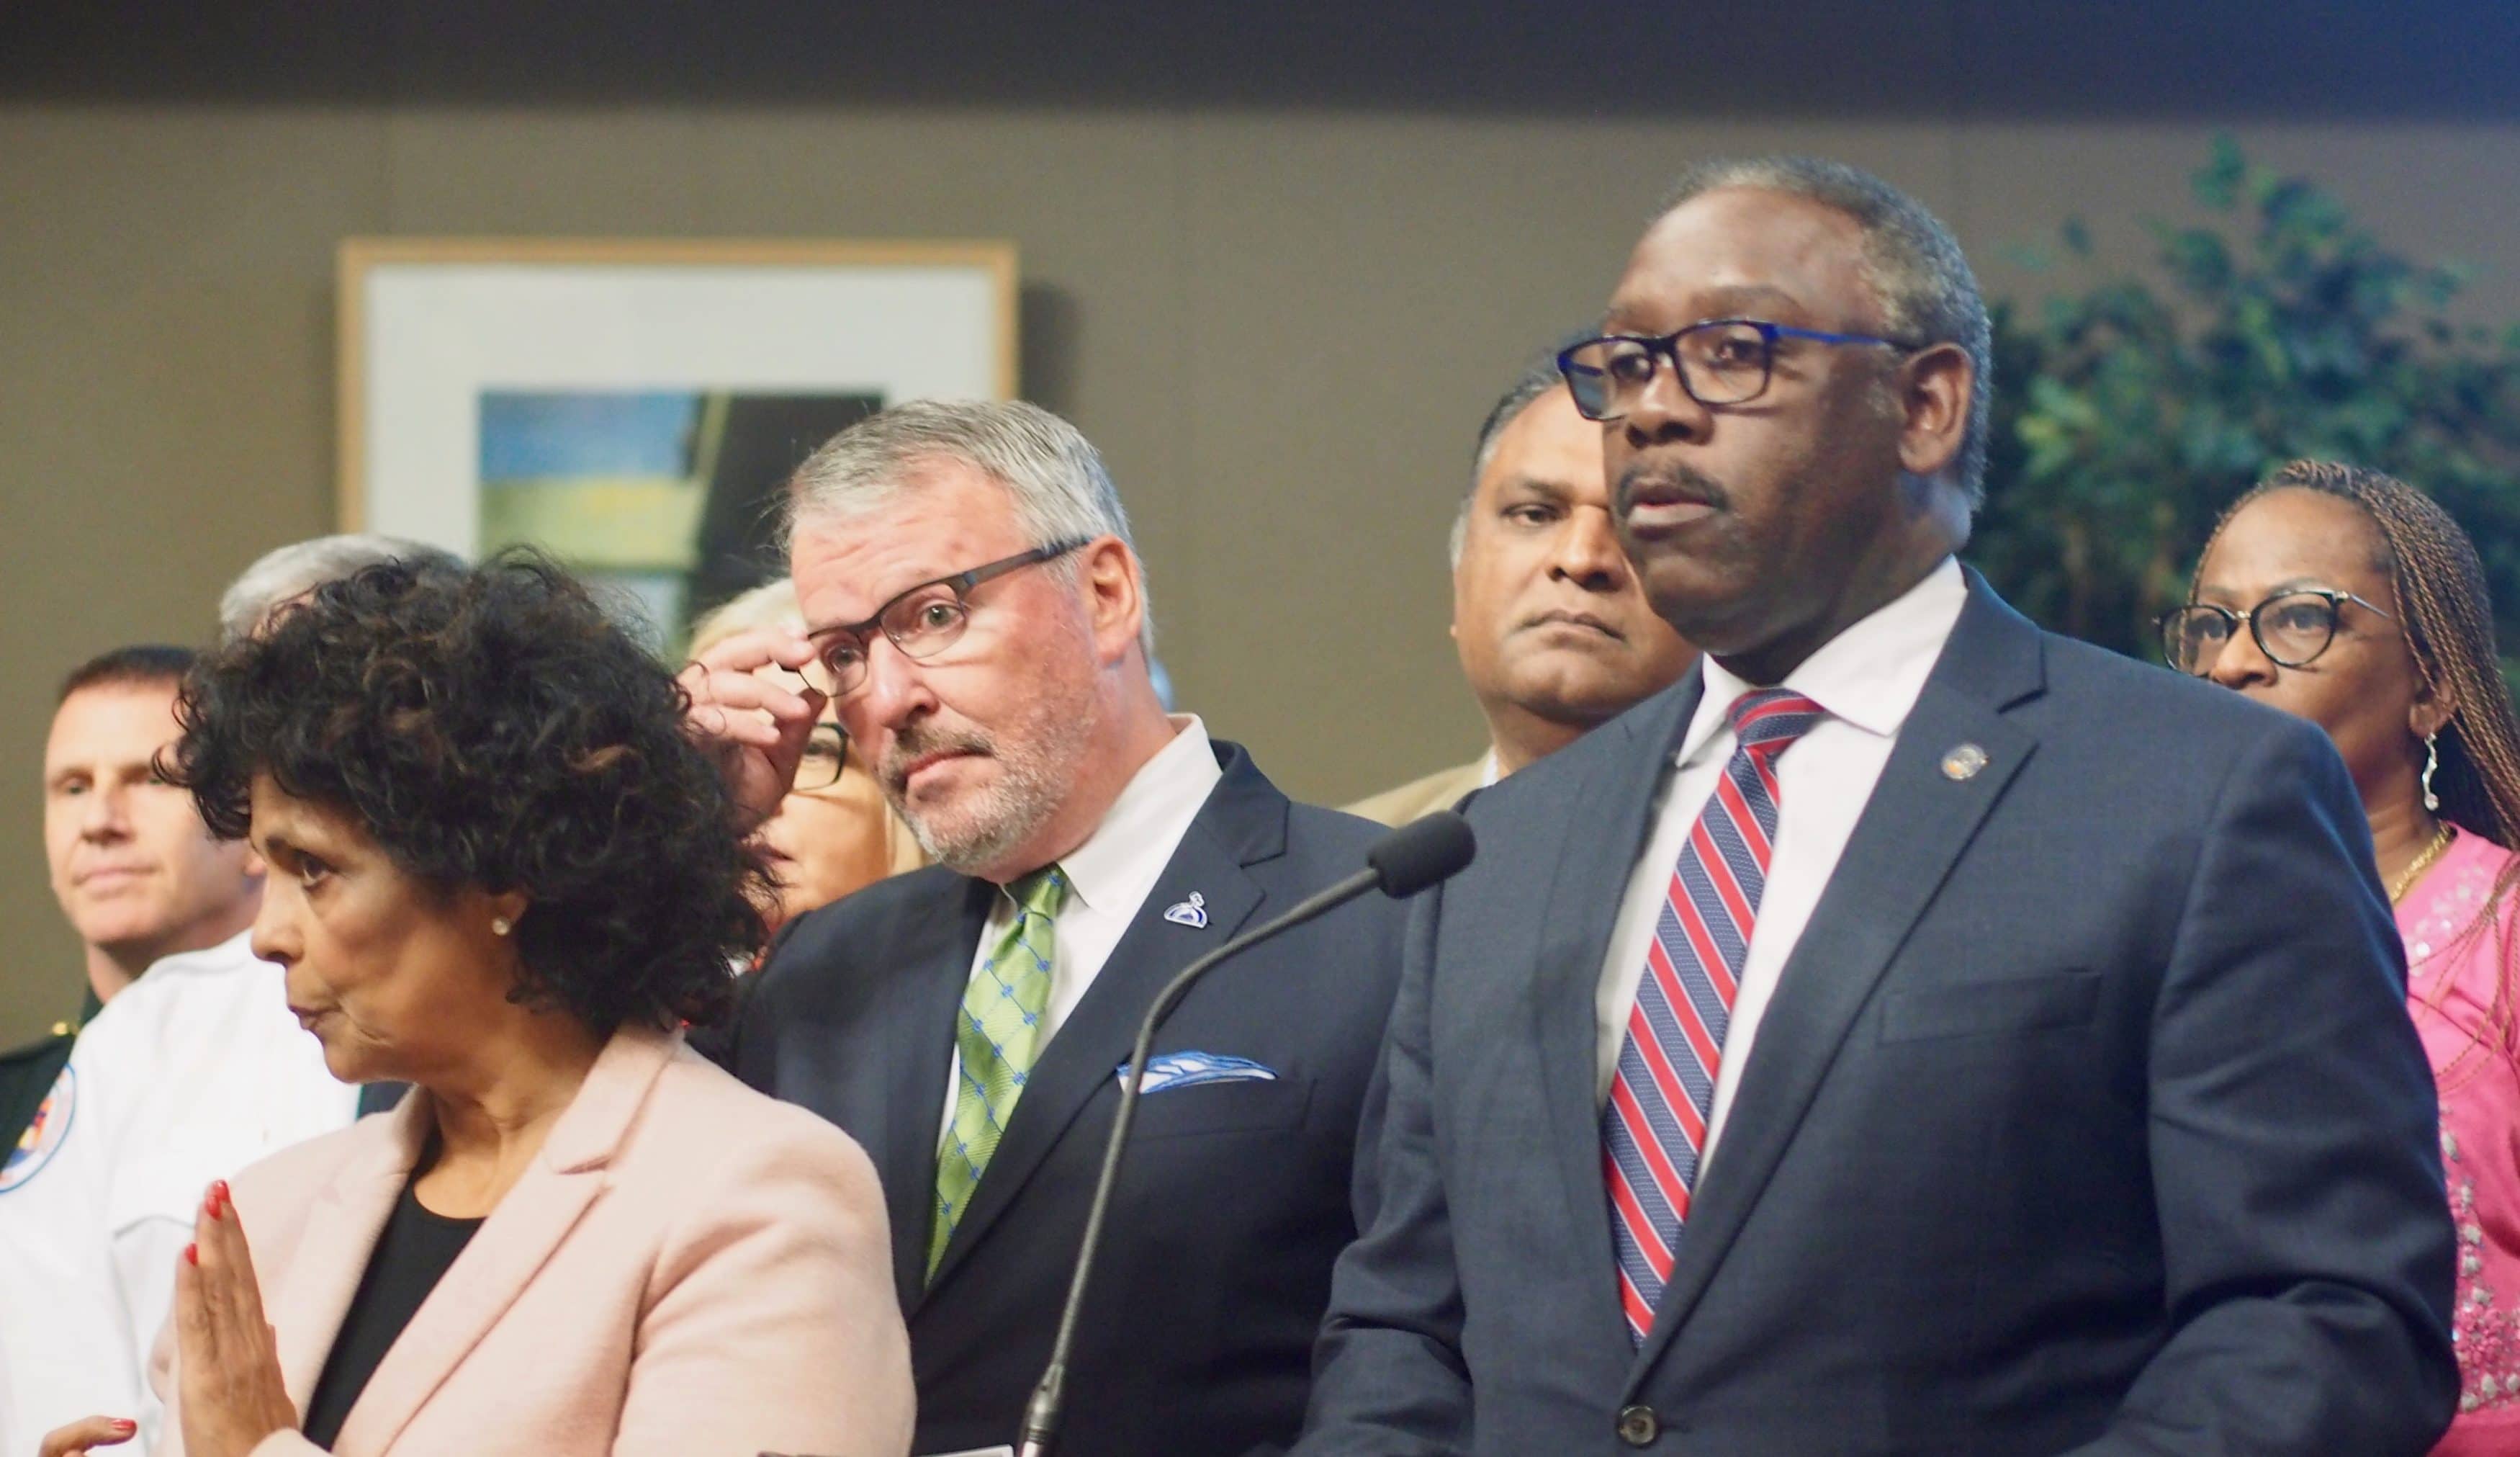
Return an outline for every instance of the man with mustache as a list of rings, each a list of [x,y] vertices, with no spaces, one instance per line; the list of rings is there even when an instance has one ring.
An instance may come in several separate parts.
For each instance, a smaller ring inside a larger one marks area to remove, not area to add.
[[[1972,276],[1952,235],[1920,205],[1864,172],[1812,159],[1768,159],[1697,167],[1635,248],[1598,338],[1561,356],[1577,403],[1602,426],[1621,539],[1657,612],[1706,655],[1680,685],[1471,800],[1479,859],[1418,905],[1383,1071],[1377,1216],[1338,1266],[1304,1457],[1641,1451],[1730,1457],[2422,1453],[2448,1424],[2459,1384],[2448,1332],[2452,1248],[2425,1058],[2403,1008],[2402,957],[2347,773],[2318,731],[2191,680],[2039,631],[1958,563],[1985,469],[1990,327]]]
[[[1533,362],[1487,415],[1474,451],[1471,489],[1462,503],[1449,538],[1455,590],[1452,628],[1463,673],[1489,725],[1492,745],[1478,760],[1422,778],[1350,806],[1350,812],[1393,826],[1453,806],[1461,797],[1551,753],[1678,679],[1693,653],[1647,605],[1614,536],[1605,487],[1599,428],[1577,413],[1559,376],[1553,352]]]
[[[873,762],[886,797],[938,864],[883,881],[791,922],[753,979],[720,1056],[747,1083],[827,1116],[864,1145],[883,1177],[919,1393],[918,1453],[961,1452],[1012,1442],[1048,1351],[1138,1023],[1159,987],[1200,954],[1361,866],[1373,825],[1286,800],[1239,748],[1162,708],[1148,675],[1148,590],[1118,497],[1095,449],[1067,423],[1027,404],[909,402],[853,425],[806,461],[791,483],[790,566],[810,633],[756,632],[722,642],[685,672],[697,727],[721,741],[725,770],[756,811],[777,802],[825,702]],[[1065,1450],[1110,1457],[1233,1454],[1296,1433],[1332,1260],[1356,1231],[1349,1188],[1364,1098],[1397,976],[1400,907],[1376,896],[1271,940],[1199,984],[1164,1022],[1067,1385]],[[771,661],[800,672],[796,692],[756,671]]]

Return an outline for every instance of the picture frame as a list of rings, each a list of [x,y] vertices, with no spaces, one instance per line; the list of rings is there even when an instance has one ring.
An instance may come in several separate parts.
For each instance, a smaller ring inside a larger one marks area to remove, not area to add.
[[[478,558],[512,544],[534,544],[592,581],[626,593],[658,651],[676,651],[697,614],[777,571],[775,522],[779,489],[807,453],[852,421],[906,397],[1011,398],[1016,392],[1018,254],[1008,241],[361,238],[341,241],[338,268],[338,529],[381,532]]]

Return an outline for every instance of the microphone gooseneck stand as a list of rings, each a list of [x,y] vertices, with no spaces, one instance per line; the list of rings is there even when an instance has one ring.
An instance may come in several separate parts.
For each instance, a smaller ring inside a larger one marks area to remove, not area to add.
[[[1162,988],[1142,1020],[1081,1240],[1079,1252],[1049,1362],[1025,1409],[1017,1457],[1050,1457],[1062,1417],[1067,1368],[1079,1319],[1143,1086],[1152,1040],[1160,1022],[1201,977],[1225,960],[1310,921],[1376,888],[1403,899],[1467,866],[1476,846],[1468,824],[1450,812],[1424,818],[1384,837],[1369,853],[1370,866],[1308,897],[1278,919],[1219,946],[1193,962]]]

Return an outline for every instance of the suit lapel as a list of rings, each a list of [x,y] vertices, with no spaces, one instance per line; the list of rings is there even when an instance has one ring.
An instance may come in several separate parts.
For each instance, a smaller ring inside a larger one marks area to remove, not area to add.
[[[1564,841],[1551,851],[1558,869],[1540,919],[1541,953],[1533,999],[1552,1143],[1558,1152],[1572,1232],[1583,1267],[1598,1271],[1598,1303],[1606,1321],[1616,1322],[1618,1307],[1606,1191],[1601,1169],[1596,1004],[1605,957],[1631,875],[1649,835],[1659,785],[1702,694],[1702,681],[1694,669],[1676,686],[1600,732],[1622,734],[1627,741],[1592,768],[1564,816]]]
[[[946,1247],[929,1289],[941,1288],[1011,1205],[1080,1113],[1107,1085],[1116,1086],[1116,1070],[1132,1051],[1140,1020],[1164,984],[1195,959],[1237,933],[1261,905],[1265,894],[1244,867],[1283,851],[1287,802],[1235,745],[1217,745],[1225,772],[1133,920],[1071,1015],[1044,1047],[967,1210]],[[1192,928],[1165,919],[1164,910],[1195,892],[1203,897],[1208,924]]]
[[[515,1301],[608,1185],[608,1166],[680,1038],[627,1027],[609,1041],[528,1170],[493,1210],[386,1353],[344,1421],[337,1446],[344,1450],[384,1451],[464,1358]]]
[[[358,1126],[359,1146],[313,1202],[288,1268],[268,1298],[268,1318],[274,1330],[287,1394],[301,1412],[309,1402],[383,1227],[412,1169],[432,1118],[427,1096],[413,1096],[389,1114]]]
[[[1807,926],[1783,968],[1735,1095],[1721,1143],[1699,1187],[1651,1333],[1631,1372],[1630,1390],[1672,1341],[1748,1217],[1854,1024],[1891,961],[2003,792],[2037,746],[2037,737],[2001,716],[2002,709],[2042,690],[2045,675],[2039,630],[2008,608],[1971,570],[1968,602],[1899,735],[1889,760]],[[1983,768],[1957,779],[1942,770],[1946,753],[1968,743],[1985,754]]]
[[[894,947],[899,972],[888,979],[885,1006],[864,1021],[879,1039],[865,1054],[882,1060],[884,1107],[865,1124],[883,1129],[876,1157],[892,1231],[896,1291],[904,1312],[916,1310],[927,1287],[925,1261],[936,1206],[937,1160],[953,1056],[958,1013],[997,888],[988,882],[964,877],[960,901],[941,913],[915,915]]]

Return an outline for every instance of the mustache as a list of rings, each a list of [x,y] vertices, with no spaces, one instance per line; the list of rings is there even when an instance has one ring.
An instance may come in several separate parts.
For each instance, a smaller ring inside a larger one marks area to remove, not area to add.
[[[906,793],[909,765],[922,756],[937,752],[994,755],[994,743],[984,735],[968,729],[947,729],[922,723],[898,731],[883,751],[878,771],[884,785],[897,796]]]
[[[1642,500],[1702,504],[1720,511],[1731,509],[1731,492],[1720,482],[1682,464],[1638,462],[1621,473],[1615,487],[1616,516],[1623,518]]]

